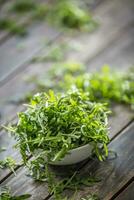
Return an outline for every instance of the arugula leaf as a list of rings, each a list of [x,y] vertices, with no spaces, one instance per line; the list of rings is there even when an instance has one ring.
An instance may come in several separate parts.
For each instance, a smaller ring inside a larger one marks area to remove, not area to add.
[[[104,66],[100,71],[92,73],[84,73],[75,77],[74,77],[70,74],[69,74],[63,78],[62,83],[62,84],[59,85],[64,89],[62,90],[67,90],[71,88],[77,88],[84,92],[88,92],[89,94],[89,100],[94,102],[106,102],[110,104],[114,102],[117,103],[121,103],[130,104],[133,109],[134,105],[134,68],[131,68],[130,71],[126,72],[120,72],[111,70],[109,66]]]
[[[109,141],[107,125],[107,116],[109,112],[105,104],[89,102],[87,93],[82,93],[78,91],[71,91],[64,94],[60,93],[56,95],[51,89],[48,93],[44,93],[36,94],[31,101],[31,103],[27,105],[27,110],[24,112],[20,112],[18,115],[19,120],[17,125],[8,127],[7,129],[12,131],[18,142],[17,146],[21,149],[20,150],[24,163],[29,169],[31,174],[36,180],[47,181],[49,188],[51,194],[54,194],[55,199],[58,200],[62,199],[62,193],[64,189],[69,188],[74,189],[78,188],[82,185],[87,185],[89,186],[95,183],[97,180],[90,177],[82,178],[76,177],[77,173],[76,171],[73,175],[63,178],[58,181],[55,174],[49,169],[48,164],[55,161],[60,160],[67,154],[70,150],[86,144],[91,144],[96,154],[100,160],[103,160],[106,155],[107,157],[107,145]],[[105,155],[99,150],[101,144],[105,149]],[[33,155],[33,158],[31,160],[27,160],[28,155]]]
[[[17,196],[12,196],[9,188],[7,187],[1,187],[0,190],[0,199],[3,200],[23,200],[28,199],[32,196],[30,194],[26,194]]]
[[[52,170],[50,170],[48,165],[47,164],[45,168],[46,170],[46,175],[48,178],[48,182],[49,190],[50,194],[53,194],[55,200],[61,200],[65,198],[66,200],[68,199],[67,196],[63,195],[63,191],[67,189],[70,189],[74,191],[74,193],[71,199],[71,200],[75,200],[75,196],[77,192],[82,186],[82,185],[89,186],[89,187],[100,181],[99,179],[95,177],[89,176],[86,173],[86,176],[80,176],[78,173],[78,171],[73,172],[69,171],[71,172],[67,176],[63,178],[63,177],[58,179],[58,178],[55,173],[52,172]],[[90,195],[90,197],[95,197],[95,195]],[[96,200],[98,200],[97,197]]]
[[[16,161],[11,157],[7,157],[3,160],[0,160],[0,167],[1,169],[5,168],[9,168],[10,170],[14,172],[15,175],[15,173],[14,169],[16,166]]]
[[[83,92],[87,92],[89,97],[89,100],[93,102],[99,102],[111,104],[114,103],[124,103],[130,105],[133,110],[134,106],[134,67],[130,68],[131,69],[127,72],[119,72],[116,70],[111,70],[109,66],[103,66],[101,70],[97,72],[91,73],[86,73],[85,70],[84,66],[78,63],[63,63],[59,64],[53,65],[51,69],[46,74],[39,77],[33,77],[29,80],[35,83],[36,88],[35,91],[48,91],[49,89],[53,89],[54,91],[58,91],[63,92],[74,89],[78,89]]]
[[[54,4],[48,3],[42,3],[38,4],[37,2],[32,0],[28,1],[24,0],[19,0],[21,1],[15,1],[12,6],[11,5],[10,11],[17,13],[15,14],[29,13],[30,11],[32,20],[42,20],[42,22],[45,18],[49,23],[58,26],[67,30],[74,29],[72,30],[92,31],[98,26],[98,23],[96,22],[85,8],[87,6],[80,5],[82,4],[78,1],[70,0],[56,0],[52,3]]]
[[[12,5],[10,10],[11,10],[18,13],[23,13],[28,12],[32,10],[36,9],[36,3],[32,0],[26,1],[28,0],[18,0],[20,1],[15,1]]]
[[[45,153],[49,162],[59,160],[63,158],[68,151],[74,148],[90,143],[95,150],[96,155],[102,160],[101,152],[98,156],[99,149],[99,145],[102,144],[106,150],[106,145],[109,141],[107,133],[107,115],[109,112],[104,104],[96,103],[89,102],[87,95],[78,91],[71,92],[64,95],[63,94],[55,95],[53,91],[49,91],[49,93],[44,93],[38,94],[34,96],[26,111],[18,114],[19,120],[17,125],[9,128],[16,136],[18,141],[18,146],[20,147],[22,156],[24,161],[26,162],[27,153],[34,155],[35,150],[40,149]]]
[[[91,74],[84,73],[84,70],[80,72],[76,67],[80,65],[74,65],[74,71],[72,65],[66,65],[67,67],[63,67],[63,71],[58,70],[61,68],[55,68],[55,70],[49,71],[50,80],[54,80],[58,82],[52,87],[56,90],[63,91],[64,93],[55,94],[51,89],[48,93],[43,93],[37,94],[32,98],[31,103],[27,105],[27,111],[19,113],[19,121],[17,125],[7,128],[13,132],[18,141],[18,146],[20,149],[24,162],[29,168],[32,176],[36,179],[48,182],[50,193],[54,195],[55,199],[59,200],[63,199],[62,193],[64,189],[70,188],[76,190],[83,184],[89,186],[98,180],[95,180],[90,177],[80,178],[74,174],[57,182],[56,175],[49,170],[48,163],[53,161],[60,160],[72,149],[83,145],[89,143],[93,146],[93,151],[102,162],[108,155],[107,143],[109,142],[107,126],[108,122],[107,117],[109,113],[106,102],[110,104],[113,102],[126,103],[133,106],[134,102],[134,88],[133,69],[127,73],[120,73],[111,70],[106,65],[100,72],[96,72]],[[82,199],[82,200],[97,199],[99,198],[95,195],[89,195],[91,196]],[[33,154],[33,159],[28,161],[27,158],[29,154]],[[67,92],[64,92],[72,87],[74,89]],[[38,154],[34,154],[36,150],[38,150]],[[102,149],[99,148],[101,143]]]
[[[61,0],[57,0],[56,2],[55,0],[55,6],[50,6],[47,18],[48,18],[48,21],[58,26],[63,27],[67,29],[74,29],[79,30],[90,31],[94,30],[97,26],[98,24],[91,16],[85,8],[81,5],[79,1],[65,0],[59,1]]]

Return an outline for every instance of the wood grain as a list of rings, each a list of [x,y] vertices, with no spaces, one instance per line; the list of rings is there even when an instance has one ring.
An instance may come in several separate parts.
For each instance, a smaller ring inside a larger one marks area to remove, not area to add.
[[[39,23],[38,25],[30,27],[28,36],[23,38],[12,37],[12,38],[6,41],[5,42],[5,43],[1,45],[0,52],[0,65],[2,66],[1,69],[0,73],[1,75],[0,79],[0,83],[3,84],[3,80],[10,74],[14,74],[14,71],[18,69],[19,67],[23,65],[23,69],[25,68],[24,65],[28,60],[32,57],[44,46],[45,46],[45,41],[43,44],[43,40],[50,40],[52,41],[60,34],[56,31],[55,31],[51,28],[45,24],[42,27],[42,23]],[[23,48],[20,52],[18,49],[18,45],[22,45],[24,49]]]
[[[37,200],[35,199],[41,200],[45,199],[46,196],[48,196],[48,188],[46,183],[35,182],[33,179],[25,175],[29,172],[24,168],[19,168],[21,169],[18,169],[16,173],[17,173],[16,177],[13,175],[10,176],[6,181],[1,184],[1,186],[6,185],[12,188],[12,194],[14,195],[18,195],[22,194],[27,193],[31,194],[33,196],[29,199],[32,200]]]

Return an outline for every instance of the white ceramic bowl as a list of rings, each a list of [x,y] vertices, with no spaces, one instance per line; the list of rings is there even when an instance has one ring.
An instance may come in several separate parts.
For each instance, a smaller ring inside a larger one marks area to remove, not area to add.
[[[63,159],[59,161],[52,162],[49,164],[56,165],[70,165],[78,163],[86,159],[91,156],[92,148],[93,147],[89,144],[86,144],[86,145],[73,149],[68,152]]]

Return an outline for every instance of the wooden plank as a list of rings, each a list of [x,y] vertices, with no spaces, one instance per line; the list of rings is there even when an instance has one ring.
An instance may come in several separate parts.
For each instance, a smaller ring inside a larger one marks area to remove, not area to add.
[[[42,73],[46,74],[45,73],[46,71],[51,65],[51,63],[46,63],[48,64],[30,64],[28,68],[26,68],[24,72],[18,74],[0,89],[0,95],[1,97],[0,102],[1,120],[0,119],[1,123],[2,124],[12,119],[18,115],[16,113],[24,109],[24,106],[11,103],[11,100],[23,95],[32,90],[35,88],[35,85],[31,83],[31,84],[26,82],[25,79],[27,75],[38,75]],[[7,92],[8,90],[8,94]]]
[[[45,47],[45,41],[43,44],[43,40],[49,40],[54,41],[52,40],[56,39],[59,34],[57,31],[55,31],[46,24],[45,23],[43,27],[41,22],[35,26],[36,25],[34,25],[30,27],[28,36],[23,38],[13,37],[8,40],[3,44],[1,45],[0,52],[0,65],[2,66],[0,69],[0,83],[3,84],[3,80],[10,74],[14,74],[14,71],[18,69],[21,65],[21,68],[23,65],[23,69],[25,68],[23,64],[24,64],[32,57],[43,47]],[[23,45],[24,47],[24,49],[20,51],[18,49],[18,45]]]
[[[134,182],[133,182],[120,194],[118,194],[120,195],[116,197],[115,200],[133,200],[134,196]]]
[[[11,156],[16,162],[16,163],[20,164],[21,158],[21,156],[18,149],[15,149],[14,146],[16,143],[16,142],[13,136],[12,136],[8,134],[3,130],[0,134],[0,147],[4,147],[5,149],[5,151],[0,152],[0,160],[4,160],[6,157],[10,157]],[[7,169],[0,169],[0,182],[9,174],[11,173],[9,172],[13,173],[9,170],[11,169],[5,168]]]
[[[129,29],[133,24],[134,18],[133,11],[134,5],[134,1],[130,0],[122,0],[124,1],[117,0],[114,0],[110,1],[105,1],[98,7],[94,10],[93,14],[99,22],[100,26],[97,30],[90,35],[88,34],[80,34],[77,36],[73,38],[72,43],[76,41],[76,42],[79,41],[79,44],[84,52],[82,54],[81,51],[75,55],[72,54],[72,60],[80,61],[78,60],[85,61],[88,57],[88,61],[89,60],[96,56],[111,43],[115,40],[116,37],[121,37],[125,30]],[[70,58],[71,60],[71,56],[70,54]]]
[[[87,60],[87,65],[91,72],[95,71],[96,69],[99,70],[103,65],[107,64],[111,66],[114,69],[118,68],[120,70],[127,70],[129,66],[130,67],[133,66],[134,62],[133,51],[134,53],[134,40],[130,39],[133,37],[134,33],[134,26],[131,26],[128,30],[124,31],[121,36],[119,35],[118,39],[118,43],[117,40],[112,41],[103,51],[97,54],[96,55],[96,56],[91,59]],[[125,59],[122,58],[125,57]]]

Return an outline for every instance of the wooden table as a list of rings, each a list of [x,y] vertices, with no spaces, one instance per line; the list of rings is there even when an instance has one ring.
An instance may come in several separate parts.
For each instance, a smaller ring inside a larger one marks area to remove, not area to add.
[[[22,105],[11,100],[18,96],[34,89],[35,85],[26,83],[24,80],[26,76],[40,74],[44,73],[51,66],[52,62],[38,63],[35,64],[30,62],[35,55],[40,55],[43,51],[46,55],[51,50],[51,45],[46,47],[44,40],[50,40],[52,44],[56,44],[57,45],[63,41],[65,41],[70,44],[78,43],[80,47],[80,51],[71,50],[65,54],[66,60],[72,60],[78,62],[82,62],[86,64],[88,71],[92,71],[100,69],[104,64],[108,64],[113,68],[117,68],[121,71],[127,69],[134,64],[134,0],[95,0],[93,5],[91,7],[93,15],[99,20],[100,24],[99,28],[93,33],[80,33],[74,36],[61,32],[57,29],[55,29],[46,24],[38,23],[30,24],[28,28],[28,33],[27,37],[21,38],[11,35],[4,31],[0,33],[0,110],[1,124],[6,124],[10,122],[16,121],[17,117],[16,113],[24,109]],[[134,200],[134,129],[133,112],[126,106],[118,105],[114,107],[115,115],[109,118],[110,123],[110,137],[111,141],[109,145],[109,149],[117,152],[117,158],[100,163],[93,161],[86,162],[80,169],[80,173],[91,172],[102,177],[101,181],[92,187],[86,187],[81,189],[77,194],[76,200],[86,197],[90,192],[95,193],[101,198],[99,199],[108,200],[112,199],[121,200]],[[11,187],[12,193],[16,195],[25,193],[29,193],[33,196],[29,199],[38,200],[53,199],[53,197],[49,195],[47,183],[37,183],[31,178],[25,175],[27,170],[24,166],[16,167],[16,176],[7,169],[3,170],[0,170],[0,181],[1,185],[7,185]],[[6,150],[0,154],[0,160],[11,155],[17,162],[21,159],[18,151],[14,150],[12,146],[15,144],[14,139],[7,134],[3,128],[1,128],[0,137],[0,145],[6,147]],[[7,0],[3,6],[9,3]],[[71,193],[67,191],[68,195]]]

